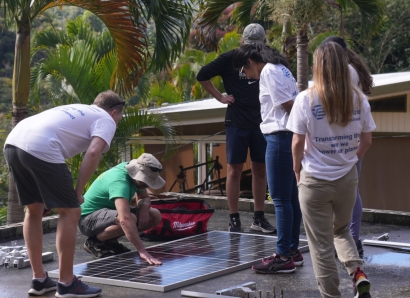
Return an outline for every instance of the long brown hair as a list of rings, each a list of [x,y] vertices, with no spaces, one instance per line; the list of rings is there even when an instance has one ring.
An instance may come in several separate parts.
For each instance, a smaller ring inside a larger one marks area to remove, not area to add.
[[[335,36],[328,36],[322,43],[332,42],[336,43],[342,47],[346,51],[348,62],[356,71],[358,75],[359,79],[359,84],[364,94],[371,94],[373,87],[373,79],[368,68],[359,55],[358,55],[347,47],[345,40],[341,37]]]
[[[344,49],[339,45],[332,42],[321,44],[315,51],[313,57],[313,74],[314,84],[311,90],[312,97],[316,94],[318,95],[328,120],[330,124],[336,124],[344,127],[348,124],[352,117],[354,107],[353,104],[354,92],[361,99],[360,92],[350,82],[350,73],[348,65],[347,55]]]
[[[347,54],[348,62],[354,67],[358,74],[359,78],[359,82],[360,86],[365,94],[370,94],[373,90],[373,79],[366,65],[358,55],[351,50],[347,48],[345,50]]]

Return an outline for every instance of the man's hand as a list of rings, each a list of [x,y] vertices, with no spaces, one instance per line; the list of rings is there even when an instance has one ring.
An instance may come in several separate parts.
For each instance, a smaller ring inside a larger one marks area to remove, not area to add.
[[[145,250],[140,252],[139,253],[141,258],[148,262],[149,264],[154,265],[161,265],[162,263],[161,261],[153,257]]]
[[[77,196],[80,206],[83,202],[84,204],[84,198],[82,194],[81,193],[77,193]]]
[[[230,105],[234,103],[234,97],[231,95],[223,95],[218,91],[210,80],[206,81],[198,81],[205,90],[212,96],[220,102],[226,104]]]
[[[234,97],[232,96],[234,95],[222,95],[219,100],[222,103],[230,105],[234,103],[235,101]]]

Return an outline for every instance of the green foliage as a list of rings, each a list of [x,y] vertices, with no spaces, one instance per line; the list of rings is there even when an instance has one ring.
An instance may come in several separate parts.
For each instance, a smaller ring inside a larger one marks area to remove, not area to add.
[[[371,34],[378,31],[380,28],[383,16],[384,16],[384,0],[335,0],[340,4],[342,8],[342,13],[344,13],[350,9],[355,10],[360,12],[361,22],[361,32],[363,36],[367,37]]]
[[[407,0],[386,0],[384,9],[385,15],[382,20],[382,27],[368,37],[362,37],[361,33],[355,25],[354,19],[357,19],[357,12],[353,10],[346,17],[346,28],[353,45],[352,49],[361,54],[362,58],[366,61],[372,73],[380,73],[405,71],[410,69],[410,2]]]
[[[203,51],[194,49],[187,49],[173,65],[173,67],[167,72],[161,72],[160,74],[151,77],[150,102],[144,101],[140,103],[146,106],[155,105],[160,105],[163,103],[175,103],[205,98],[210,96],[196,80],[196,76],[201,67],[211,62],[218,57],[218,53],[214,52],[207,53]],[[241,36],[235,31],[226,33],[218,44],[219,54],[236,48],[240,45],[240,40]],[[216,88],[221,92],[225,92],[221,77],[216,77],[211,80]]]
[[[94,14],[89,11],[85,11],[82,17],[84,21],[88,22],[93,30],[97,32],[102,32],[106,27],[104,23],[102,22],[100,18],[99,18]]]
[[[271,19],[279,23],[283,22],[284,15],[289,15],[292,23],[301,25],[316,21],[322,19],[325,14],[326,16],[328,9],[326,2],[322,0],[308,0],[304,1],[296,0],[266,0],[267,5],[270,9],[271,13]]]
[[[194,11],[193,5],[194,1],[192,0],[174,0],[170,1],[156,0],[150,1],[146,0],[137,1],[146,6],[140,13],[141,17],[145,18],[147,25],[151,20],[155,25],[154,29],[151,33],[151,36],[155,36],[155,42],[153,46],[152,58],[150,66],[151,70],[159,71],[169,67],[174,60],[183,52],[189,32],[192,21],[192,15]]]
[[[7,207],[0,207],[0,226],[6,225],[7,219]]]
[[[9,113],[11,110],[11,105],[12,83],[12,79],[10,78],[4,77],[0,77],[0,113]]]
[[[157,105],[161,105],[163,103],[176,103],[184,101],[182,99],[181,92],[178,92],[177,86],[175,86],[172,82],[166,81],[164,83],[160,82],[154,83],[151,89],[151,96],[153,101],[157,103]]]
[[[8,177],[9,171],[3,155],[3,150],[1,150],[0,153],[0,203],[3,199],[7,198],[8,188]],[[3,148],[5,140],[7,136],[11,130],[11,119],[7,114],[1,113],[0,114],[0,144],[1,148]]]
[[[79,17],[74,21],[69,21],[65,30],[54,30],[48,29],[41,31],[33,37],[33,52],[34,54],[40,51],[45,51],[46,57],[37,62],[32,69],[31,76],[31,81],[32,91],[31,98],[35,103],[39,104],[41,88],[45,88],[48,91],[50,100],[56,105],[75,103],[81,102],[91,104],[99,92],[110,89],[110,84],[116,64],[116,57],[114,41],[107,30],[100,33],[92,31],[91,26]]]
[[[146,107],[150,106],[151,102],[151,73],[147,71],[140,78],[137,86],[134,90],[134,95],[128,99],[128,104],[131,105],[139,105],[142,107]]]
[[[219,43],[218,47],[218,51],[219,53],[223,53],[227,52],[236,48],[240,45],[241,35],[237,33],[236,29],[235,31],[230,32],[225,34],[223,38]]]
[[[12,70],[13,66],[14,59],[15,37],[16,39],[15,33],[10,31],[6,28],[4,28],[0,23],[0,76],[4,76],[11,77]]]
[[[56,105],[75,103],[91,104],[98,93],[110,89],[110,85],[116,66],[116,51],[111,37],[106,30],[100,33],[93,31],[90,25],[81,18],[78,18],[74,21],[69,21],[65,30],[45,30],[34,37],[36,51],[45,50],[47,56],[41,60],[32,68],[31,85],[36,99],[41,89],[46,89],[52,102]],[[113,167],[121,161],[121,153],[125,151],[125,145],[128,139],[133,136],[138,136],[138,131],[144,127],[151,126],[156,127],[169,140],[165,146],[169,155],[175,143],[174,138],[176,132],[163,115],[149,114],[135,106],[126,108],[122,121],[118,124],[115,136],[111,144],[111,150],[104,155],[91,181],[108,168]],[[84,153],[67,160],[74,179],[76,180]]]

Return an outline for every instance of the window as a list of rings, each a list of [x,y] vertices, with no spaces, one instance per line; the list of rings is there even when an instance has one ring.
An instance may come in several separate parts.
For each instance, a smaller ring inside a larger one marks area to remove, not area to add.
[[[407,110],[407,95],[401,95],[399,96],[398,96],[386,98],[374,100],[369,100],[372,112],[406,112]]]

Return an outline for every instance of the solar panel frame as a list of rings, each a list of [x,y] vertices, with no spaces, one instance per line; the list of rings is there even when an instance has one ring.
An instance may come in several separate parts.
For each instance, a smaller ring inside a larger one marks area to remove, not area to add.
[[[127,287],[161,292],[165,292],[195,283],[248,268],[259,262],[261,258],[271,255],[275,248],[277,237],[256,234],[238,233],[233,233],[222,231],[211,231],[206,233],[155,245],[147,248],[149,253],[163,262],[162,266],[153,266],[140,259],[137,251],[133,251],[119,255],[74,265],[74,275],[82,276],[82,280],[88,282]],[[300,239],[300,251],[308,251],[307,240]],[[48,271],[50,277],[58,278],[59,270]]]

